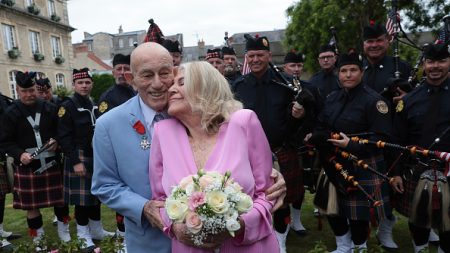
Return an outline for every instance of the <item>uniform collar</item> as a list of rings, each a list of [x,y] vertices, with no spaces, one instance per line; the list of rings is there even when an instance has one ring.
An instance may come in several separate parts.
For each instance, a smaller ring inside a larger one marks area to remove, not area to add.
[[[427,82],[425,82],[427,93],[427,94],[431,94],[435,92],[436,91],[440,91],[444,90],[448,91],[450,87],[450,79],[448,78],[446,79],[445,79],[441,85],[437,86],[431,85]]]
[[[386,67],[388,59],[388,57],[386,54],[381,60],[373,64],[369,64],[371,63],[366,59],[364,61],[364,70],[369,69],[367,68],[384,69]]]
[[[352,99],[357,96],[358,93],[362,90],[364,85],[363,86],[362,82],[360,83],[355,87],[349,90],[347,90],[343,89],[344,92],[349,99]]]

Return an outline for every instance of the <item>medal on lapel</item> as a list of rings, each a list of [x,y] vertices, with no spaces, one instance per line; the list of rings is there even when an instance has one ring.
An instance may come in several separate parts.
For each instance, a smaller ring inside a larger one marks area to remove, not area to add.
[[[150,144],[148,140],[147,141],[147,137],[143,135],[141,140],[140,145],[141,149],[145,150],[150,148]]]
[[[150,148],[150,143],[148,140],[146,135],[145,134],[146,132],[145,127],[139,119],[133,126],[133,127],[138,134],[141,135],[141,140],[140,145],[141,149],[145,150]]]

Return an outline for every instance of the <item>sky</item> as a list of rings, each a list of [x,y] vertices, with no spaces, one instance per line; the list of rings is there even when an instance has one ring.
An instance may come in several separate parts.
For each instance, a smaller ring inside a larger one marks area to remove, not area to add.
[[[82,42],[85,32],[93,34],[97,32],[118,33],[118,29],[121,24],[124,32],[140,30],[147,30],[149,25],[148,20],[152,18],[162,31],[164,35],[183,34],[184,46],[192,46],[197,45],[197,41],[203,39],[207,45],[213,45],[218,46],[224,43],[224,34],[227,30],[230,36],[236,33],[259,31],[268,31],[276,29],[284,29],[288,21],[286,14],[286,9],[297,1],[291,0],[229,0],[225,1],[207,0],[68,0],[68,12],[70,25],[76,29],[72,34],[72,43]]]

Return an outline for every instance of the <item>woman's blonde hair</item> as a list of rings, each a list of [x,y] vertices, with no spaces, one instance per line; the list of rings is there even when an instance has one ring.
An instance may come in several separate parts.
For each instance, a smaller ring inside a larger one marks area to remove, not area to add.
[[[228,121],[232,113],[242,108],[242,103],[233,98],[234,96],[227,81],[222,74],[209,63],[200,61],[195,61],[193,62],[185,63],[180,66],[179,71],[184,71],[184,75],[185,97],[192,109],[192,113],[199,113],[201,116],[201,128],[210,133],[217,133],[222,122]]]

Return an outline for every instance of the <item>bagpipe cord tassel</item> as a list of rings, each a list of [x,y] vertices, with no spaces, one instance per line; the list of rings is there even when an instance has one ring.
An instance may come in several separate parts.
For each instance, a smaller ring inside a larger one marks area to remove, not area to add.
[[[428,180],[421,179],[418,183],[414,194],[413,203],[411,207],[410,214],[411,212],[410,218],[410,222],[419,227],[428,228],[430,227],[431,215],[431,197],[432,185],[429,186],[429,183],[434,183]]]

